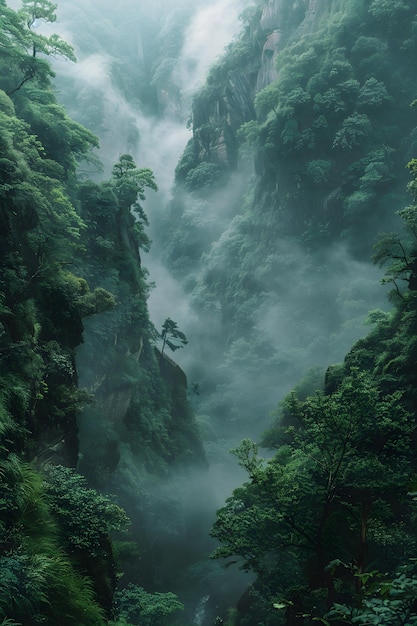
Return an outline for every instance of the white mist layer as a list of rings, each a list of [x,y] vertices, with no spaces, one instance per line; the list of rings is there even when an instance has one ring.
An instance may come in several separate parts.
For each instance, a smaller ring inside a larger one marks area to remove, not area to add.
[[[191,94],[203,84],[208,71],[213,62],[222,54],[226,45],[231,41],[233,36],[238,30],[238,17],[248,3],[241,0],[218,0],[213,4],[202,7],[196,14],[185,33],[185,40],[178,67],[175,73],[176,79],[182,86],[186,95]]]

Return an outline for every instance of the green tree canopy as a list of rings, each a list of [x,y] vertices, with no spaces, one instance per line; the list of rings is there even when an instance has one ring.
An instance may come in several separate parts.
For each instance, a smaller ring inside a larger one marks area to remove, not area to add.
[[[170,592],[164,593],[159,592],[153,593],[146,592],[143,588],[133,584],[129,584],[126,588],[115,594],[115,603],[117,613],[130,624],[144,626],[173,626],[178,623],[175,619],[175,614],[184,609],[184,605],[178,599],[176,595]]]
[[[381,567],[392,568],[398,565],[398,554],[387,546],[409,543],[409,554],[414,550],[414,507],[407,490],[417,468],[413,446],[414,418],[402,405],[402,393],[385,394],[379,389],[375,378],[366,373],[352,370],[332,394],[318,393],[302,401],[291,395],[286,402],[287,417],[294,425],[281,428],[280,447],[274,458],[267,462],[258,459],[256,446],[245,440],[235,453],[249,474],[250,482],[235,490],[224,508],[220,509],[211,534],[222,543],[215,553],[215,557],[236,560],[243,569],[256,571],[261,586],[269,587],[271,595],[286,603],[301,602],[296,610],[310,610],[308,597],[312,589],[322,590],[316,600],[323,607],[337,600],[341,577],[344,591],[352,596],[361,590],[360,579],[352,573],[350,577],[337,566],[331,567],[329,563],[356,563],[356,573],[363,573],[371,563],[380,563]],[[398,508],[402,510],[402,523],[400,527],[396,524]]]
[[[397,213],[403,220],[405,232],[404,236],[396,233],[381,234],[375,246],[374,261],[379,265],[383,266],[387,265],[387,269],[384,282],[391,283],[395,286],[394,294],[403,298],[412,296],[411,292],[417,289],[417,159],[413,159],[407,164],[413,179],[407,186],[413,197],[413,203]],[[409,290],[406,294],[401,286],[401,282],[405,283]]]
[[[23,0],[21,9],[17,12],[7,7],[5,0],[0,1],[0,16],[2,20],[2,27],[0,37],[0,48],[2,52],[2,59],[0,63],[2,74],[0,85],[7,93],[12,94],[19,90],[24,84],[36,77],[45,82],[53,73],[48,64],[43,60],[41,56],[60,56],[76,62],[73,48],[56,34],[46,36],[34,31],[34,26],[39,20],[53,23],[56,19],[56,5],[46,0]]]

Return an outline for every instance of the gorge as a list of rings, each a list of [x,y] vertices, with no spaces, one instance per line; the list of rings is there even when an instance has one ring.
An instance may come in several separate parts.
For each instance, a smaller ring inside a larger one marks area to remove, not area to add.
[[[358,623],[412,624],[416,619],[415,536],[416,173],[415,55],[417,46],[417,14],[412,0],[245,0],[137,3],[90,0],[2,2],[0,52],[1,229],[0,338],[1,495],[0,616],[3,624],[187,626],[259,626]],[[174,323],[170,349],[161,330],[168,320]]]

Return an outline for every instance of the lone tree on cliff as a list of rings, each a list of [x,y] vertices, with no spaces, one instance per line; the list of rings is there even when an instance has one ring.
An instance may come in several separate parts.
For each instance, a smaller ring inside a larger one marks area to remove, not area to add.
[[[172,351],[174,351],[185,346],[188,342],[184,333],[179,330],[177,323],[169,318],[167,318],[163,324],[162,329],[160,336],[162,340],[161,358],[162,360],[164,352],[167,345]]]

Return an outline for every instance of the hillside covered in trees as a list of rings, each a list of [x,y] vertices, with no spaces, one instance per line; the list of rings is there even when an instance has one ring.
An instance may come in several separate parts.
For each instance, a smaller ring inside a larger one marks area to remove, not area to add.
[[[1,500],[0,614],[4,624],[104,624],[115,615],[113,598],[124,555],[144,562],[140,574],[131,567],[118,602],[118,613],[128,607],[146,606],[152,617],[168,614],[182,607],[173,594],[154,596],[141,588],[145,581],[150,592],[155,590],[153,570],[159,557],[147,534],[152,523],[144,505],[137,511],[139,493],[145,501],[151,475],[156,490],[163,477],[207,464],[186,395],[186,377],[178,366],[157,350],[159,334],[149,319],[146,302],[149,287],[139,252],[150,245],[145,231],[148,220],[141,205],[147,190],[158,190],[151,170],[137,167],[131,155],[122,155],[113,168],[111,178],[100,183],[84,179],[76,171],[94,158],[92,150],[99,142],[91,132],[69,118],[55,96],[51,81],[53,74],[47,55],[62,55],[74,61],[73,49],[58,37],[40,35],[32,26],[37,21],[54,22],[54,6],[49,2],[28,2],[17,12],[1,2],[1,125],[1,205],[0,209],[1,295]],[[75,352],[81,346],[91,361],[84,366],[80,385]],[[109,532],[124,531],[115,544],[110,543]],[[165,515],[173,517],[170,501],[164,501]],[[130,519],[120,505],[129,508]]]
[[[211,394],[209,410],[224,421],[225,407],[230,419],[253,425],[253,413],[268,412],[274,400],[270,392],[277,384],[284,394],[309,367],[340,360],[357,336],[351,331],[374,305],[383,306],[384,293],[378,287],[378,275],[371,270],[372,247],[379,232],[402,229],[396,212],[406,204],[407,164],[415,155],[415,110],[409,106],[416,96],[413,72],[415,45],[415,12],[412,3],[347,1],[333,2],[295,2],[293,8],[272,0],[247,9],[243,16],[244,30],[210,71],[205,86],[194,98],[191,119],[193,134],[176,169],[175,190],[162,232],[166,260],[182,282],[200,316],[213,325],[222,338],[215,358],[226,366],[204,381],[218,396]],[[258,388],[258,394],[252,394],[250,381]]]
[[[416,298],[415,287],[417,251],[416,232],[417,200],[416,190],[417,160],[408,164],[414,178],[409,186],[413,196],[412,204],[400,212],[407,229],[403,240],[393,234],[378,241],[376,261],[388,262],[386,280],[394,285],[390,295],[394,307],[390,314],[377,309],[369,314],[373,330],[353,346],[341,365],[328,367],[323,391],[311,392],[306,385],[299,385],[277,408],[273,425],[264,435],[262,444],[275,453],[268,462],[259,456],[257,444],[247,438],[233,452],[248,474],[249,481],[234,491],[218,514],[211,534],[222,542],[215,555],[256,573],[257,577],[230,624],[304,624],[318,621],[327,624],[413,624],[417,618],[417,588],[415,563],[416,485]]]
[[[416,345],[417,323],[417,87],[416,83],[417,15],[413,0],[260,0],[242,3],[241,29],[212,66],[187,111],[190,85],[199,57],[184,57],[201,5],[158,3],[151,9],[100,5],[101,22],[93,3],[75,3],[65,24],[82,56],[78,71],[73,47],[54,33],[57,7],[47,0],[23,0],[17,9],[0,2],[0,625],[241,626],[308,626],[312,624],[403,625],[417,623],[416,519],[417,509]],[[162,328],[154,326],[149,313],[156,262],[165,266],[187,304],[189,316],[176,320],[176,302],[163,297]],[[187,124],[190,138],[175,168],[170,201],[158,189],[158,159],[175,130]],[[111,94],[84,78],[85,60],[105,49],[105,62],[93,65]],[[215,513],[212,509],[229,487],[242,481]],[[157,143],[145,137],[150,128],[161,128]]]

